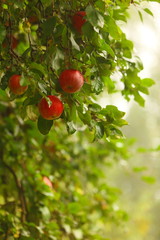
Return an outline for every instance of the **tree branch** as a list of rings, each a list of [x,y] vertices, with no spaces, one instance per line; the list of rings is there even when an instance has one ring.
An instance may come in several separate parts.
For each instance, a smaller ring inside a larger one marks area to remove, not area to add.
[[[12,168],[2,160],[3,165],[7,168],[14,178],[16,185],[16,186],[18,190],[19,197],[22,211],[21,216],[21,220],[23,224],[26,221],[27,209],[26,199],[25,198],[24,191],[21,181],[20,182],[18,178],[17,177],[17,176]]]

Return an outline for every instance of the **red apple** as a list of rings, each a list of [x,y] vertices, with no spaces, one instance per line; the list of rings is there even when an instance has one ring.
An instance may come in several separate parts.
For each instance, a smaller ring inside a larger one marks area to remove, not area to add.
[[[84,16],[86,16],[86,12],[84,11],[79,11],[75,13],[76,14],[72,16],[72,23],[75,29],[80,33],[82,32],[82,27],[83,25],[86,21],[86,19],[84,19]]]
[[[60,99],[55,96],[51,95],[48,95],[50,96],[46,96],[50,99],[51,103],[50,106],[48,103],[46,99],[44,98],[42,98],[38,105],[39,111],[41,115],[44,119],[51,120],[58,118],[62,114],[63,110],[63,104]]]
[[[84,78],[82,74],[81,75],[80,71],[72,69],[66,69],[68,70],[64,70],[61,74],[59,78],[60,85],[63,90],[64,91],[68,93],[72,93],[76,92],[80,90],[84,83]]]
[[[21,95],[22,94],[27,90],[28,86],[21,86],[20,84],[20,80],[21,76],[20,75],[16,75],[16,74],[12,76],[11,76],[9,80],[9,87],[11,91],[12,92],[17,95]]]
[[[43,182],[48,186],[51,188],[53,188],[53,184],[52,183],[48,177],[44,176],[43,178]]]

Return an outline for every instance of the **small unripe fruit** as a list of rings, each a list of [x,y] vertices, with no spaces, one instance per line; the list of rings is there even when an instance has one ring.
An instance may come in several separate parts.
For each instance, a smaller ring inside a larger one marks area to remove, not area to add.
[[[59,98],[55,96],[51,95],[47,96],[50,100],[51,103],[49,104],[45,98],[42,98],[38,105],[39,111],[41,115],[44,119],[51,120],[55,119],[59,117],[60,117],[63,112],[63,104]]]
[[[75,13],[76,14],[72,16],[72,23],[74,28],[80,33],[82,32],[82,28],[83,24],[87,21],[86,20],[84,17],[86,16],[86,12],[84,11],[79,11]]]
[[[59,82],[61,87],[63,90],[64,91],[68,93],[74,93],[80,90],[84,83],[84,78],[82,74],[81,75],[80,71],[72,69],[66,69],[68,70],[64,70],[61,74],[59,78]]]
[[[12,93],[17,94],[15,95],[20,95],[22,94],[27,90],[28,86],[21,86],[20,84],[20,80],[21,76],[19,75],[14,74],[16,75],[11,76],[9,80],[9,87]]]

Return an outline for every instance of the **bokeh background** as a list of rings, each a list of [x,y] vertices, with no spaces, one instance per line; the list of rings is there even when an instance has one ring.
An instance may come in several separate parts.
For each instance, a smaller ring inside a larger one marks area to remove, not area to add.
[[[119,226],[114,229],[106,224],[107,231],[110,231],[110,235],[111,239],[118,240],[124,239],[131,240],[160,240],[160,105],[160,80],[160,23],[160,7],[158,3],[151,3],[143,2],[142,6],[152,11],[153,15],[148,14],[139,7],[132,5],[128,12],[129,16],[127,24],[120,23],[128,38],[134,42],[135,50],[135,54],[139,56],[143,63],[144,69],[141,73],[142,77],[154,78],[155,84],[150,90],[150,95],[146,97],[145,107],[143,108],[133,101],[129,103],[123,99],[119,93],[114,94],[111,96],[103,96],[100,103],[106,105],[106,101],[110,104],[115,104],[121,110],[126,111],[126,118],[130,125],[125,127],[124,126],[123,131],[126,137],[130,139],[130,156],[128,160],[121,159],[120,164],[115,161],[111,168],[108,168],[107,176],[107,180],[114,186],[122,189],[121,197],[117,205],[115,205],[115,210],[121,208],[128,212],[129,218],[127,222]],[[140,20],[139,10],[144,18]]]

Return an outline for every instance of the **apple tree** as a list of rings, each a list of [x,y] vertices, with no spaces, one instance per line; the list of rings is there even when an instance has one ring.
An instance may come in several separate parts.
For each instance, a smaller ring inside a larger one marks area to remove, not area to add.
[[[130,143],[124,139],[121,127],[128,123],[123,118],[125,114],[115,106],[106,104],[104,108],[99,105],[97,100],[103,91],[108,95],[120,90],[123,97],[128,100],[133,99],[144,107],[144,95],[149,93],[148,88],[155,84],[151,78],[140,79],[139,73],[144,68],[139,58],[135,56],[133,43],[127,39],[125,34],[120,27],[120,22],[127,22],[128,15],[127,11],[131,4],[137,5],[141,20],[144,12],[153,15],[149,9],[140,7],[140,1],[98,0],[63,0],[1,0],[0,7],[0,108],[0,166],[1,185],[0,194],[0,233],[1,239],[8,240],[18,239],[22,240],[51,239],[55,240],[82,239],[91,240],[108,239],[103,230],[107,224],[118,223],[128,218],[123,210],[115,210],[113,206],[119,195],[120,191],[107,184],[105,171],[112,161],[129,157],[128,147]],[[114,73],[119,73],[120,78],[117,80],[113,78]],[[121,82],[122,88],[118,89],[118,82]]]

